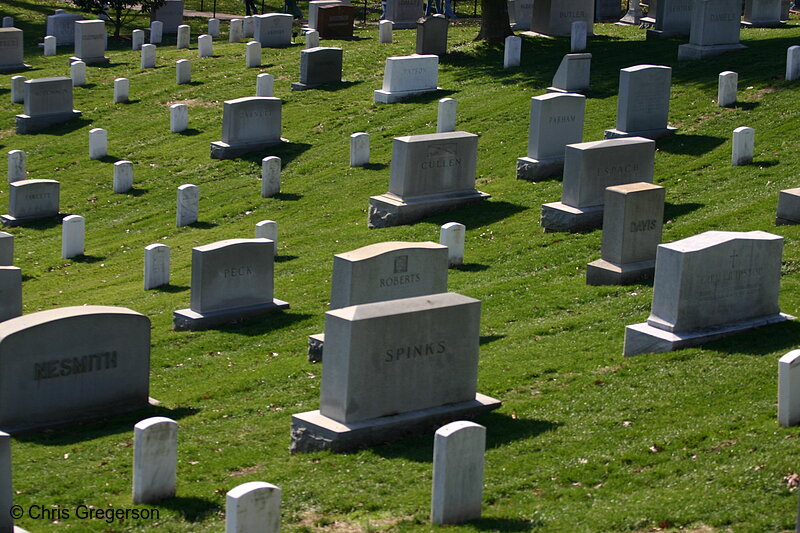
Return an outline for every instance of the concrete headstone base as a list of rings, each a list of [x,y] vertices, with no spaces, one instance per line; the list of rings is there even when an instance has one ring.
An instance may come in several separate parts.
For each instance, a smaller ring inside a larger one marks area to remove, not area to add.
[[[245,143],[229,144],[222,141],[217,141],[211,142],[211,159],[232,159],[248,153],[258,151],[270,147],[279,145],[283,143],[290,142],[286,139],[282,138],[277,141],[266,141],[250,143]]]
[[[374,90],[374,102],[377,103],[391,104],[413,96],[442,90],[440,86],[435,89],[430,89],[407,91],[394,91]]]
[[[716,56],[728,52],[742,50],[748,48],[744,45],[740,44],[706,45],[699,45],[688,43],[678,46],[678,60],[697,60]]]
[[[272,303],[248,307],[229,309],[218,311],[203,313],[199,313],[187,308],[173,312],[173,329],[177,331],[186,330],[202,330],[225,324],[236,322],[280,310],[289,308],[289,303],[275,298]]]
[[[16,115],[16,134],[31,134],[45,129],[53,125],[64,123],[81,116],[81,112],[77,110],[64,113],[58,113],[36,116],[35,117],[24,114]]]
[[[630,132],[626,132],[615,129],[609,129],[604,131],[604,139],[624,138],[635,137],[642,137],[654,140],[674,134],[677,129],[676,127],[667,126],[667,129],[658,129]]]
[[[655,260],[645,261],[618,265],[602,259],[599,259],[588,264],[586,272],[587,276],[586,280],[588,285],[622,285],[631,284],[646,280],[653,279],[655,270]]]
[[[490,195],[476,190],[464,192],[458,192],[414,197],[405,199],[389,194],[370,197],[370,203],[368,219],[368,227],[373,228],[389,227],[412,223],[428,216],[457,208],[471,203],[490,198]]]
[[[75,56],[70,56],[70,62],[82,61],[87,65],[102,64],[106,64],[110,63],[110,59],[108,57],[102,56],[82,58]]]
[[[594,229],[602,227],[604,205],[581,208],[569,206],[560,202],[553,202],[542,205],[541,220],[541,224],[546,232],[574,232]]]
[[[564,165],[564,158],[558,158],[539,160],[528,157],[517,158],[516,175],[517,179],[533,180],[544,177],[557,176],[562,174]]]

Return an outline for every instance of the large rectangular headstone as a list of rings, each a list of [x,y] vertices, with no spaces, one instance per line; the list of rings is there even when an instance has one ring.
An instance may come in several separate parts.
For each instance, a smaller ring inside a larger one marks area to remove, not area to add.
[[[319,410],[293,416],[292,451],[310,451],[316,449],[348,450],[398,438],[404,433],[418,431],[443,417],[460,418],[472,408],[472,414],[496,407],[499,402],[476,393],[480,319],[480,301],[454,293],[444,293],[347,307],[326,313],[325,330],[326,334]]]
[[[374,90],[374,101],[380,103],[394,103],[404,98],[437,90],[439,57],[435,55],[412,55],[410,56],[395,56],[386,58],[384,77],[381,90]]]
[[[10,433],[26,429],[51,426],[89,418],[104,417],[148,406],[150,342],[150,319],[127,308],[100,306],[75,306],[38,312],[0,322],[0,429]]]
[[[453,132],[396,137],[393,142],[389,189],[388,193],[370,198],[369,227],[385,227],[410,223],[429,215],[488,198],[488,194],[475,190],[478,136],[467,132]]]
[[[442,14],[438,14],[420,19],[417,23],[416,48],[416,54],[425,55],[423,54],[444,55],[447,51],[447,43],[449,23],[447,19]]]
[[[782,7],[782,0],[745,0],[745,4],[743,25],[753,27],[777,27],[783,24],[781,15]]]
[[[274,244],[270,239],[231,239],[193,248],[192,257],[191,308],[174,312],[174,329],[204,329],[289,307],[286,302],[273,298]]]
[[[279,98],[271,97],[244,97],[236,99],[225,101],[223,107],[222,139],[211,143],[211,157],[217,159],[226,159],[233,158],[246,153],[263,149],[284,142],[281,138],[281,108],[282,102]]]
[[[626,327],[624,352],[626,356],[650,352],[663,352],[704,343],[741,331],[786,320],[788,316],[781,313],[778,304],[783,237],[760,231],[743,232],[710,231],[672,243],[658,246],[652,308],[647,322]]]
[[[300,55],[300,81],[291,84],[292,90],[303,90],[313,88],[321,85],[341,82],[342,71],[343,53],[341,48],[325,47],[318,47],[301,50]]]
[[[105,22],[101,20],[84,20],[75,22],[75,44],[73,61],[82,61],[86,64],[108,63],[109,59],[105,55],[107,39],[107,33],[105,27]]]
[[[680,45],[678,49],[678,60],[701,59],[718,55],[730,51],[745,49],[746,47],[740,44],[740,18],[742,5],[740,0],[695,0],[692,10],[692,18],[689,43]]]
[[[260,43],[262,48],[269,47],[282,47],[292,45],[292,32],[293,18],[291,14],[273,13],[253,16],[255,20],[254,33],[254,40]]]
[[[416,22],[423,13],[423,0],[387,0],[386,9],[386,20],[393,21],[393,29],[407,29],[416,27]]]
[[[151,23],[155,21],[159,21],[163,24],[162,29],[162,33],[167,34],[177,34],[179,26],[183,24],[184,0],[166,0],[164,4],[151,13]]]
[[[348,40],[353,38],[353,31],[356,12],[355,6],[344,4],[339,5],[324,5],[319,7],[318,12],[318,20],[317,29],[319,33],[319,38],[324,39]]]
[[[564,56],[553,78],[552,85],[547,88],[547,92],[572,93],[581,93],[585,92],[589,89],[592,54],[588,53],[571,53]]]
[[[644,64],[621,69],[620,74],[616,129],[605,130],[605,138],[633,137],[635,136],[656,139],[674,132],[675,128],[669,128],[667,124],[668,119],[672,68],[665,66]]]
[[[74,45],[75,39],[75,22],[84,19],[83,15],[70,13],[58,13],[47,17],[46,28],[46,36],[55,36],[57,46],[70,46]]]
[[[23,31],[19,29],[11,27],[5,28],[0,28],[0,72],[7,72],[23,70],[30,67],[23,62]]]
[[[11,442],[10,435],[4,432],[0,431],[0,532],[7,533],[14,533],[14,520],[12,519],[11,510],[13,503],[12,469],[11,450]]]
[[[578,94],[568,94],[552,93],[531,97],[530,117],[527,156],[517,159],[517,178],[533,180],[538,178],[560,174],[563,169],[565,148],[569,144],[580,143],[583,139],[584,115],[586,98]]]
[[[24,113],[16,116],[16,133],[21,134],[28,134],[43,130],[52,125],[59,124],[81,116],[81,112],[73,109],[73,87],[72,80],[67,77],[55,77],[29,80],[24,81]]]
[[[0,266],[0,321],[4,321],[22,315],[22,276],[20,268],[12,266]]]
[[[514,21],[512,24],[512,28],[516,31],[523,31],[530,30],[534,0],[515,0],[513,3],[513,15]]]
[[[652,38],[657,37],[662,38],[666,38],[678,36],[687,36],[690,34],[692,15],[694,0],[659,0],[656,10],[657,10],[655,25],[654,29],[648,30],[647,37]]]
[[[30,179],[9,183],[9,213],[0,217],[3,223],[9,225],[15,225],[39,219],[54,217],[59,214],[60,187],[59,181],[42,179]]]
[[[585,21],[588,35],[593,35],[594,9],[594,0],[536,0],[533,4],[532,16],[530,28],[533,32],[550,36],[571,36],[571,24],[576,21]]]
[[[325,6],[350,5],[351,1],[349,0],[311,0],[308,4],[308,27],[310,30],[314,30],[318,29],[319,23],[319,8]]]

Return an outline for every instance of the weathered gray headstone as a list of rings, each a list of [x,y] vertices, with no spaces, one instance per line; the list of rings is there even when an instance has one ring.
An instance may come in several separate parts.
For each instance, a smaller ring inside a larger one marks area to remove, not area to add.
[[[457,100],[450,98],[444,98],[439,100],[438,106],[437,125],[437,133],[440,133],[456,131],[457,115]]]
[[[11,76],[11,103],[24,103],[24,94],[25,90],[24,82],[28,79],[24,76],[19,75],[17,76]]]
[[[639,0],[634,0],[629,2],[628,3],[629,7],[627,12],[618,23],[622,24],[641,25],[642,14],[641,5]],[[653,4],[652,0],[648,7],[650,12],[648,14],[651,19],[654,14],[655,9],[652,8]]]
[[[505,38],[504,45],[504,69],[515,67],[520,65],[521,59],[522,38],[518,36],[510,35]]]
[[[542,204],[541,224],[546,231],[579,231],[600,227],[602,223],[606,187],[643,181],[649,183],[653,182],[654,168],[655,141],[640,137],[627,138],[572,144],[566,146],[561,202]]]
[[[275,13],[255,16],[254,39],[259,42],[262,48],[269,47],[279,47],[290,46],[292,43],[292,32],[293,18],[291,14]]]
[[[246,153],[261,150],[268,147],[280,144],[285,141],[281,138],[281,99],[273,97],[244,97],[224,102],[223,112],[222,139],[211,143],[211,158],[218,159],[228,159],[237,157]]]
[[[416,27],[416,22],[423,13],[423,0],[387,0],[386,9],[386,20],[392,21],[394,29],[408,29]]]
[[[58,181],[46,179],[29,179],[9,183],[9,213],[0,217],[0,221],[7,225],[12,226],[35,220],[57,216],[59,209],[60,185]]]
[[[246,64],[247,68],[257,68],[261,66],[261,56],[262,52],[260,43],[256,41],[252,41],[246,44]]]
[[[42,78],[25,81],[24,113],[16,116],[16,133],[21,134],[29,134],[37,132],[56,124],[60,124],[81,116],[81,112],[73,109],[73,88],[71,79],[66,77],[55,77],[53,78]]]
[[[379,103],[394,103],[404,98],[437,90],[438,76],[438,56],[434,55],[391,56],[386,59],[382,90],[374,90],[374,102]]]
[[[11,442],[10,435],[4,432],[0,431],[0,532],[7,533],[13,533],[15,529],[11,511],[13,503],[12,468],[11,447]]]
[[[0,231],[0,266],[13,266],[14,241],[14,235]]]
[[[393,39],[393,24],[391,20],[381,20],[379,23],[379,39],[380,43],[391,43]]]
[[[787,55],[785,79],[791,81],[800,79],[800,46],[795,45],[787,48]]]
[[[74,87],[82,86],[86,85],[87,80],[86,73],[86,64],[82,61],[73,61],[70,65],[70,74],[72,82]]]
[[[151,13],[151,23],[157,21],[162,22],[162,32],[168,34],[174,34],[178,33],[178,27],[183,24],[184,0],[167,0],[163,5]]]
[[[22,315],[22,276],[20,268],[12,266],[0,266],[0,322]]]
[[[56,37],[52,36],[45,36],[43,44],[43,55],[46,57],[51,57],[56,55],[57,51],[57,42]]]
[[[229,239],[198,247],[192,248],[191,308],[174,311],[173,324],[175,330],[199,330],[245,319],[288,308],[289,304],[273,297],[274,243],[267,239]]]
[[[138,29],[132,30],[132,50],[136,51],[141,50],[141,48],[144,43],[145,38],[145,34],[144,30]]]
[[[752,163],[754,152],[754,145],[755,129],[748,127],[738,127],[733,131],[732,148],[732,166],[740,166]]]
[[[176,49],[188,49],[190,46],[191,30],[189,25],[182,24],[177,27]]]
[[[321,450],[346,451],[402,438],[448,420],[468,418],[499,406],[500,402],[476,393],[479,340],[480,301],[454,293],[443,293],[351,306],[326,312],[325,339],[320,400],[320,410],[293,415],[291,451],[298,452]]]
[[[463,224],[456,222],[449,222],[441,226],[440,231],[440,243],[448,248],[448,265],[451,267],[463,264],[465,245],[465,234],[466,228]]]
[[[178,187],[177,192],[176,226],[181,227],[195,223],[198,219],[199,205],[199,187],[192,184],[185,184]]]
[[[620,75],[616,127],[605,131],[605,138],[634,137],[642,137],[657,139],[676,131],[667,125],[668,119],[672,69],[666,66],[652,65],[639,65],[620,69]]]
[[[101,20],[81,20],[75,22],[75,44],[73,61],[83,61],[86,65],[108,63],[109,59],[104,55],[106,50],[107,33],[105,27],[105,22]]]
[[[188,127],[188,105],[184,104],[173,104],[170,108],[170,130],[174,133],[179,133],[185,131]]]
[[[257,76],[256,92],[256,96],[263,97],[274,97],[274,77],[270,74],[266,73],[262,73]],[[260,57],[260,50],[259,55]]]
[[[187,84],[191,82],[191,62],[186,59],[181,59],[176,62],[176,83],[179,85],[183,84]]]
[[[208,19],[208,34],[212,37],[218,37],[220,33],[220,19],[214,18]]]
[[[525,31],[530,30],[533,8],[533,0],[514,0],[513,17],[514,21],[511,27],[516,31]]]
[[[449,23],[443,14],[437,14],[430,17],[421,18],[417,23],[416,46],[416,54],[423,55],[430,54],[437,55],[444,55],[447,51],[447,40]]]
[[[690,33],[694,0],[659,0],[656,9],[656,20],[654,29],[648,30],[647,34],[647,38],[666,38],[680,36],[688,36]]]
[[[133,183],[133,163],[126,160],[122,160],[114,163],[113,186],[113,192],[119,194],[128,192],[132,189]]]
[[[226,526],[225,533],[280,533],[280,523],[281,489],[272,484],[257,481],[242,484],[227,492],[226,497]]]
[[[114,103],[123,103],[128,102],[129,96],[129,91],[130,83],[127,78],[116,78],[114,81]]]
[[[782,23],[782,19],[781,15],[782,7],[782,0],[745,0],[743,25],[753,27],[779,27]]]
[[[70,13],[58,13],[47,17],[46,31],[45,35],[55,37],[58,46],[67,46],[75,44],[75,22],[85,19],[82,15]]]
[[[726,107],[734,105],[737,101],[738,75],[736,72],[728,71],[724,71],[719,74],[718,81],[718,92],[717,105],[720,107]]]
[[[577,54],[568,54],[563,57],[558,69],[552,81],[552,86],[547,88],[547,92],[576,93],[582,93],[588,90],[590,81],[590,72],[592,55],[589,53],[579,53]]]
[[[205,34],[198,37],[198,53],[199,57],[213,57],[213,38],[209,35]]]
[[[743,232],[709,231],[672,243],[659,245],[657,254],[652,309],[647,322],[626,326],[624,352],[625,356],[651,352],[664,352],[705,343],[742,331],[786,320],[791,317],[780,312],[778,303],[783,237],[760,231]]]
[[[150,319],[127,308],[100,306],[76,306],[37,312],[0,322],[0,429],[10,433],[27,429],[57,425],[84,419],[110,416],[148,406],[150,360]]]
[[[481,518],[484,477],[484,459],[486,435],[486,427],[467,421],[456,421],[446,425],[436,431],[434,439],[432,496],[431,501],[431,520],[435,525],[457,524]]]
[[[370,227],[387,227],[411,223],[433,214],[442,212],[474,202],[486,199],[490,196],[475,189],[478,136],[471,133],[460,131],[454,132],[407,136],[394,138],[391,163],[389,191],[381,196],[371,196],[368,223]]]
[[[781,426],[786,427],[797,426],[800,422],[800,371],[800,350],[793,350],[780,357],[778,364],[778,421]]]
[[[320,46],[320,42],[319,33],[317,30],[309,30],[305,35],[305,49],[315,48]]]
[[[149,43],[157,45],[161,43],[163,38],[163,21],[152,21],[150,27],[150,38]]]
[[[170,258],[171,248],[163,244],[158,243],[145,246],[144,267],[144,290],[148,290],[165,285],[169,285],[170,275]]]
[[[20,70],[29,68],[31,67],[23,62],[23,30],[10,27],[2,27],[0,30],[0,72],[7,72]]]
[[[261,177],[262,181],[261,192],[263,198],[273,197],[280,192],[281,176],[281,169],[282,165],[280,157],[275,156],[269,156],[262,159]]]
[[[89,155],[91,160],[98,160],[108,156],[108,135],[106,130],[101,128],[94,128],[89,131]]]
[[[370,138],[368,133],[362,132],[355,133],[350,136],[350,167],[361,167],[366,165],[369,163],[370,151]]]
[[[776,225],[800,224],[800,188],[793,188],[780,191],[779,196],[776,220]]]
[[[619,22],[622,15],[621,1],[617,0],[596,0],[595,5],[595,22]]]
[[[690,42],[679,46],[678,51],[678,60],[692,60],[715,56],[726,52],[746,49],[744,45],[740,44],[740,17],[742,6],[740,0],[695,0],[692,9],[692,17],[690,35]]]
[[[322,85],[338,83],[342,81],[342,70],[343,52],[341,48],[325,47],[319,47],[301,50],[300,55],[300,81],[292,83],[291,90],[307,90]]]
[[[152,44],[145,44],[141,47],[140,58],[140,69],[151,69],[156,67],[156,53],[157,49],[156,45]]]
[[[7,169],[8,167],[8,182],[12,183],[26,178],[26,153],[21,150],[12,150],[8,152]]]
[[[571,24],[576,21],[585,21],[588,35],[593,35],[594,7],[594,0],[536,0],[533,4],[531,24],[531,30],[536,33],[552,36],[571,36]]]
[[[563,171],[566,145],[580,143],[583,139],[585,104],[586,99],[583,95],[571,93],[549,93],[531,98],[530,121],[527,156],[517,159],[516,175],[518,179],[534,180],[543,177],[558,175]]]
[[[2,27],[7,28],[14,27],[14,20],[12,16],[4,16],[2,19]]]
[[[229,43],[238,43],[242,41],[243,37],[243,19],[233,19],[230,21],[229,32]]]
[[[248,38],[253,37],[254,33],[255,24],[255,20],[253,16],[246,16],[243,20],[243,37]]]
[[[587,43],[587,31],[586,22],[582,20],[572,22],[571,29],[570,52],[573,53],[580,52],[586,49]]]
[[[134,427],[133,491],[133,504],[150,504],[174,497],[176,492],[178,425],[175,421],[165,417],[153,417],[138,422]]]
[[[325,6],[350,5],[350,0],[312,0],[309,2],[308,17],[308,28],[316,30],[319,29],[319,8]]]
[[[85,230],[85,221],[84,217],[77,215],[69,215],[62,220],[62,258],[67,259],[75,257],[84,254]]]
[[[663,187],[649,183],[640,182],[610,187],[606,189],[602,236],[601,259],[592,262],[587,265],[587,285],[623,285],[653,278],[657,246],[661,243],[665,194]]]
[[[324,39],[349,40],[353,38],[354,23],[356,12],[356,7],[348,4],[340,4],[338,5],[323,5],[318,8],[318,23],[316,28],[319,38]]]

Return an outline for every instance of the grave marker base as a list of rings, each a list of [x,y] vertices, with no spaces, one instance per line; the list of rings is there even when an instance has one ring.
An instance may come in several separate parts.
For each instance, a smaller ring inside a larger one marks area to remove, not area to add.
[[[474,190],[432,195],[420,196],[404,199],[388,193],[382,195],[370,197],[370,203],[368,219],[369,228],[389,227],[412,223],[428,216],[451,210],[478,201],[490,198],[489,194]]]
[[[341,423],[323,415],[318,410],[301,413],[292,416],[290,453],[299,453],[329,450],[336,452],[344,452],[386,443],[428,432],[434,431],[446,422],[472,418],[502,406],[499,400],[477,393],[474,400],[434,407],[391,416],[380,417],[352,423]]]
[[[706,46],[689,43],[678,46],[678,60],[697,60],[716,56],[728,52],[742,50],[748,48],[744,45],[739,44],[707,45]]]
[[[435,89],[430,89],[407,91],[394,91],[374,90],[374,103],[380,103],[391,104],[410,97],[437,91],[442,90],[440,86]]]
[[[0,73],[4,73],[11,72],[26,70],[31,68],[31,65],[23,63],[17,64],[10,64],[0,66]]]
[[[280,140],[270,141],[264,141],[252,143],[238,143],[233,145],[220,141],[211,142],[211,159],[232,159],[248,153],[262,150],[266,148],[289,142],[287,139],[281,138]]]
[[[648,40],[665,39],[679,37],[688,37],[688,33],[684,33],[676,31],[670,31],[654,29],[648,29],[646,33],[646,39]]]
[[[604,139],[624,138],[635,137],[642,137],[654,140],[671,135],[677,131],[676,127],[667,126],[667,129],[659,129],[630,132],[626,132],[615,129],[609,129],[604,131]]]
[[[324,83],[312,84],[308,84],[301,82],[293,82],[291,85],[291,91],[299,91],[317,88],[318,87],[332,85],[339,83],[349,83],[344,80],[338,80],[336,81],[328,82]]]
[[[741,28],[774,28],[783,27],[786,21],[782,20],[758,21],[749,21],[741,20]]]
[[[81,112],[77,110],[73,110],[72,112],[58,113],[43,115],[34,117],[24,114],[16,115],[16,134],[31,134],[45,129],[53,125],[64,123],[81,116]]]
[[[194,331],[208,329],[221,325],[232,323],[280,310],[289,308],[289,303],[275,298],[272,303],[240,308],[236,308],[204,313],[199,313],[188,308],[173,312],[173,329],[177,331],[188,330]]]
[[[650,326],[647,322],[626,326],[623,353],[625,357],[646,353],[661,353],[703,344],[755,328],[784,322],[796,318],[784,312],[773,315],[740,322],[730,323],[715,327],[683,332],[670,332]]]
[[[556,158],[539,160],[528,157],[517,158],[516,175],[516,179],[534,180],[538,178],[562,175],[563,171],[564,163],[564,158]]]
[[[86,65],[101,64],[106,64],[110,63],[110,59],[108,57],[102,56],[82,58],[76,56],[72,56],[68,59],[70,59],[70,63],[78,61],[83,61]]]
[[[587,265],[586,278],[587,284],[595,286],[602,285],[623,285],[636,283],[647,280],[653,279],[655,270],[655,260],[644,261],[625,264],[615,264],[602,259],[591,262]]]
[[[574,94],[585,94],[588,90],[588,88],[572,90],[568,90],[559,88],[557,87],[551,86],[546,88],[546,93]]]
[[[541,220],[541,224],[546,232],[575,232],[594,229],[602,227],[604,205],[580,208],[569,206],[560,202],[547,203],[542,205]]]
[[[62,219],[66,217],[66,214],[56,213],[56,214],[44,216],[20,217],[15,217],[9,214],[0,215],[0,223],[6,226],[13,227],[23,225],[29,222],[54,218],[60,223]]]

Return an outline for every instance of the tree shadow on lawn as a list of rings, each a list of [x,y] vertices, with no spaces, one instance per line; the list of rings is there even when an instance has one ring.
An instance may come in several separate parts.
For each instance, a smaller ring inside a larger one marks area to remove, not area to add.
[[[788,321],[781,323],[749,330],[715,341],[704,344],[703,347],[728,354],[746,354],[758,356],[764,356],[777,351],[782,352],[796,347],[798,338],[800,338],[800,324],[796,321]]]
[[[474,420],[487,428],[486,437],[486,450],[496,448],[517,440],[535,437],[543,433],[556,429],[563,424],[542,420],[528,420],[494,412],[489,412],[478,417]],[[448,422],[442,422],[425,435],[375,447],[372,451],[385,458],[401,458],[422,463],[431,463],[433,455],[433,438],[435,430]]]
[[[524,206],[504,201],[496,201],[487,200],[478,202],[437,215],[429,217],[424,220],[441,225],[451,221],[456,221],[465,225],[468,229],[472,229],[488,225],[528,209]]]
[[[91,440],[97,438],[129,432],[132,439],[132,429],[134,425],[145,418],[161,416],[177,420],[196,414],[200,409],[187,407],[180,407],[171,409],[157,405],[150,405],[141,409],[109,418],[97,418],[90,421],[81,421],[66,423],[56,428],[34,430],[13,435],[16,440],[23,442],[30,442],[42,445],[62,446]]]

